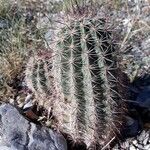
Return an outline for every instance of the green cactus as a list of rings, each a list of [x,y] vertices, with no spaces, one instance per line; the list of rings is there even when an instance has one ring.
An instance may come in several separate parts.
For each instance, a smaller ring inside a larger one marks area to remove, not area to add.
[[[52,78],[51,73],[52,63],[50,58],[50,53],[48,53],[49,55],[44,56],[46,55],[44,53],[40,53],[30,57],[27,64],[25,72],[25,81],[28,87],[35,95],[36,100],[39,106],[48,106],[47,108],[47,110],[50,104],[48,100],[47,102],[48,96],[48,95],[52,96],[52,91],[53,89],[51,88],[53,84],[53,76]]]
[[[86,144],[87,148],[93,150],[109,148],[109,146],[120,133],[121,128],[123,124],[124,116],[126,107],[125,103],[126,95],[126,86],[127,82],[125,77],[121,71],[121,69],[118,57],[119,55],[119,51],[117,51],[117,47],[114,43],[112,33],[106,26],[105,20],[94,17],[87,14],[84,15],[84,12],[75,13],[75,18],[68,17],[67,24],[66,26],[60,27],[59,31],[56,37],[57,41],[54,45],[52,43],[53,53],[53,57],[47,61],[52,62],[52,67],[49,73],[53,78],[52,80],[48,78],[45,75],[46,70],[44,57],[40,58],[39,63],[31,61],[27,64],[34,64],[32,68],[29,72],[31,80],[28,80],[28,75],[26,77],[29,87],[36,93],[40,94],[46,93],[47,98],[39,98],[41,99],[38,101],[49,102],[44,104],[45,109],[51,108],[53,116],[56,120],[54,125],[58,130],[71,136],[72,140],[76,143],[80,142]],[[53,89],[52,92],[45,92],[48,89]],[[44,83],[42,84],[42,79],[44,79]],[[37,90],[42,89],[41,92]]]
[[[118,65],[118,60],[117,56],[119,54],[113,41],[111,32],[106,29],[104,20],[95,18],[92,19],[84,18],[72,22],[67,26],[61,29],[58,35],[57,49],[55,52],[57,57],[55,57],[54,62],[54,74],[55,82],[57,82],[58,88],[63,95],[62,98],[64,100],[56,100],[56,104],[54,109],[54,113],[56,117],[59,121],[59,125],[62,130],[67,133],[71,135],[74,141],[80,141],[85,142],[88,147],[92,146],[94,142],[98,143],[103,146],[115,136],[120,129],[124,112],[125,105],[123,100],[124,98],[122,92],[125,92],[125,88],[122,86],[123,82],[123,78],[122,74]],[[61,115],[58,105],[60,103],[62,110]],[[63,102],[65,106],[63,108]]]

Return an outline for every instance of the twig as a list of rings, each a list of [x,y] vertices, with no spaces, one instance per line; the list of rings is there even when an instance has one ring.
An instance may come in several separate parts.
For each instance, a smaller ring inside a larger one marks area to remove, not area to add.
[[[101,149],[101,150],[105,150],[115,138],[115,136]]]

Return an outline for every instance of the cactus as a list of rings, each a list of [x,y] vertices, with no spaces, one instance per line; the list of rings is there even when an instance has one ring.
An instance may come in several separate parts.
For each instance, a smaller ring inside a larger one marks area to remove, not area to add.
[[[59,121],[59,125],[61,129],[71,135],[74,141],[81,141],[86,143],[87,147],[92,146],[94,142],[98,143],[103,146],[115,136],[119,130],[121,126],[125,107],[123,93],[125,89],[122,85],[124,80],[118,64],[119,61],[117,57],[118,53],[116,47],[113,43],[111,32],[106,30],[104,20],[94,18],[96,19],[84,19],[78,20],[71,22],[69,26],[62,28],[58,35],[60,39],[57,43],[57,50],[54,52],[59,56],[54,59],[54,77],[57,84],[61,93],[63,93],[62,100],[56,101],[56,108],[54,108],[54,113],[56,117]],[[61,113],[57,105],[59,102],[63,111]],[[63,103],[65,104],[63,109]]]
[[[72,140],[76,143],[82,143],[86,144],[87,148],[94,150],[95,149],[102,149],[108,148],[112,141],[120,134],[120,130],[123,124],[125,111],[126,88],[125,83],[126,78],[120,70],[121,69],[118,57],[119,53],[116,46],[113,41],[112,32],[108,30],[104,20],[97,17],[88,16],[84,16],[82,11],[82,15],[77,14],[77,18],[69,19],[68,24],[60,29],[57,35],[57,42],[53,45],[51,45],[53,49],[53,56],[48,61],[52,62],[52,67],[50,71],[47,75],[51,75],[54,79],[50,79],[45,75],[44,75],[47,70],[45,66],[45,58],[40,58],[40,61],[34,61],[32,57],[27,67],[32,66],[30,71],[26,71],[30,74],[30,78],[27,74],[26,79],[29,86],[35,93],[48,95],[48,97],[40,98],[40,101],[44,102],[45,109],[52,108],[52,113],[55,119],[57,120],[55,126],[58,130],[71,136]],[[53,89],[52,92],[46,92],[48,89]],[[44,83],[42,84],[42,79],[44,79]]]
[[[45,53],[43,53],[39,52],[39,53],[34,55],[29,58],[26,68],[25,73],[25,82],[30,90],[34,93],[36,101],[37,101],[39,107],[40,106],[45,106],[48,111],[51,104],[52,98],[53,93],[54,95],[53,82],[53,77],[51,74],[52,65],[50,53],[47,54],[49,55],[45,55]],[[48,101],[47,99],[49,98],[50,100]],[[51,98],[49,97],[47,96],[51,96]]]

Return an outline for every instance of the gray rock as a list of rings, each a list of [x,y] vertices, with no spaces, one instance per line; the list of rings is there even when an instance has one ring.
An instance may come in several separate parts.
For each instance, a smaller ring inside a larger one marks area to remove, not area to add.
[[[10,22],[9,21],[5,19],[6,20],[2,19],[4,20],[0,19],[0,29],[6,29],[10,27]]]
[[[136,101],[137,101],[139,106],[141,107],[150,109],[150,86],[146,86],[142,88],[144,89],[141,91],[140,92],[138,96]]]
[[[137,135],[139,135],[137,134],[141,131],[142,127],[140,120],[135,119],[129,116],[126,116],[126,121],[125,126],[123,132],[123,134],[124,138],[129,137],[133,137]]]
[[[67,147],[66,142],[63,136],[60,134],[49,129],[45,127],[39,126],[32,123],[27,120],[21,115],[17,109],[12,106],[8,104],[2,104],[0,107],[0,150],[67,150]]]

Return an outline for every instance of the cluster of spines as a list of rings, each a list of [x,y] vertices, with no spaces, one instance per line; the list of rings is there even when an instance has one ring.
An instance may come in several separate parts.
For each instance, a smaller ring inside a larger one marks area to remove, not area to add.
[[[71,135],[74,141],[80,140],[86,143],[87,146],[91,146],[93,142],[97,142],[101,145],[105,144],[115,136],[120,129],[120,126],[122,123],[124,104],[122,93],[125,89],[122,85],[122,74],[118,66],[118,61],[116,56],[118,53],[112,40],[111,33],[105,27],[104,20],[95,18],[96,19],[82,19],[71,22],[69,26],[62,28],[58,35],[60,39],[57,43],[57,49],[55,52],[58,57],[54,59],[54,77],[60,90],[63,94],[61,102],[56,100],[57,104],[64,102],[64,107],[61,107],[61,114],[56,112],[58,112],[57,105],[55,109],[54,107],[56,117],[59,121],[58,123],[60,128],[65,132]]]

